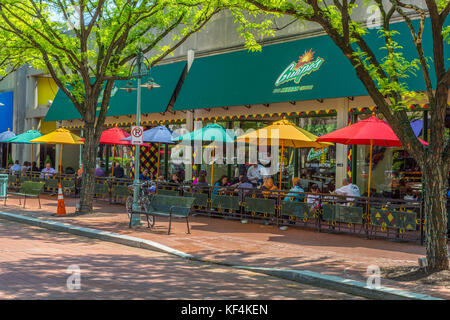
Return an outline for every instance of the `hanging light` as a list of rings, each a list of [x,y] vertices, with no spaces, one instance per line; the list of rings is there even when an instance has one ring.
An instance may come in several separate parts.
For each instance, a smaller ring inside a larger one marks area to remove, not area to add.
[[[153,78],[150,78],[147,82],[141,85],[141,87],[145,87],[149,90],[153,90],[151,89],[156,88],[162,87],[160,85],[155,82],[154,82]]]
[[[134,84],[130,81],[127,81],[126,85],[123,87],[118,88],[126,91],[128,92],[128,93],[132,91],[132,90],[136,90],[137,88],[132,85]]]

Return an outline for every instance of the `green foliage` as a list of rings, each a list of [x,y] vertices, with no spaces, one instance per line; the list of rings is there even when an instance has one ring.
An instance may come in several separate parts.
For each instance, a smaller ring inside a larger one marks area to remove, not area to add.
[[[335,130],[336,130],[336,123],[327,124],[323,123],[314,123],[312,124],[305,124],[303,127],[305,130],[310,132],[317,136],[321,136],[329,133]]]
[[[374,47],[368,42],[369,52],[361,41],[362,37],[368,33],[365,21],[358,21],[353,18],[354,11],[360,6],[362,10],[373,5],[379,12],[383,21],[387,21],[387,26],[395,10],[408,10],[400,6],[398,1],[394,0],[389,1],[399,6],[390,11],[392,7],[380,1],[367,0],[363,1],[347,1],[347,7],[345,11],[344,1],[272,0],[250,0],[248,1],[235,1],[235,5],[242,11],[234,10],[237,22],[241,24],[240,30],[248,48],[255,51],[260,48],[258,42],[264,36],[271,36],[271,23],[254,23],[249,21],[248,16],[241,12],[251,13],[252,17],[264,18],[277,17],[288,15],[296,18],[298,22],[308,21],[317,22],[330,33],[336,33],[343,47],[350,47],[351,55],[356,67],[363,66],[375,84],[380,94],[387,97],[391,110],[403,110],[413,103],[417,103],[425,98],[424,94],[415,92],[408,88],[407,80],[411,77],[415,77],[426,68],[429,73],[431,71],[431,58],[421,54],[425,67],[418,58],[409,59],[404,56],[402,47],[397,39],[405,36],[389,29],[382,28],[378,31],[385,44],[380,48]],[[438,9],[442,12],[448,4],[448,0],[437,0]],[[446,26],[441,30],[445,40],[449,42],[450,27]],[[373,60],[374,53],[379,57]],[[381,58],[378,52],[383,51]]]
[[[170,53],[191,34],[197,31],[214,15],[222,9],[227,1],[211,0],[72,0],[1,0],[0,5],[0,41],[3,45],[0,49],[0,76],[6,74],[18,67],[27,64],[39,70],[51,73],[60,88],[67,86],[71,87],[66,93],[83,116],[85,98],[89,96],[99,97],[105,81],[128,76],[130,65],[140,48],[148,55],[150,64],[157,61]]]
[[[47,155],[45,160],[44,165],[47,163],[50,163],[50,166],[52,166],[52,162],[50,157],[51,156]]]

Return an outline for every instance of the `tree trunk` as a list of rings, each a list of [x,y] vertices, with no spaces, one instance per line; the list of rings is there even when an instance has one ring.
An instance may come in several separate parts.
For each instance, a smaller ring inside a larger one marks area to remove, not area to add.
[[[85,126],[85,138],[82,158],[83,162],[82,183],[80,194],[80,204],[79,213],[93,213],[93,201],[95,181],[95,176],[96,160],[98,144],[95,137],[95,132],[94,125],[86,123]]]
[[[422,170],[424,179],[424,206],[425,228],[428,268],[431,271],[449,270],[449,263],[447,239],[447,214],[446,210],[447,194],[447,185],[448,165],[444,163],[441,153],[428,153],[425,162],[422,166]]]

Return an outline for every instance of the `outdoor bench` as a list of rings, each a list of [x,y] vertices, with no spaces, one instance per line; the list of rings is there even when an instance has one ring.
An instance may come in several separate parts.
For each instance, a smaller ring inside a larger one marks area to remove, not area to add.
[[[107,185],[103,183],[100,183],[96,182],[94,186],[94,196],[99,197],[97,196],[101,196],[103,198],[107,197],[109,194],[109,189]]]
[[[223,195],[219,194],[215,195],[213,193],[213,197],[212,201],[211,206],[212,209],[216,209],[217,211],[222,212],[222,210],[228,210],[229,212],[236,211],[234,212],[239,212],[240,207],[239,202],[239,197],[237,196]]]
[[[40,194],[42,191],[44,187],[44,182],[40,182],[24,181],[19,190],[19,192],[8,192],[6,198],[5,196],[4,205],[6,205],[7,196],[10,195],[24,196],[24,202],[23,206],[25,209],[26,199],[28,197],[33,197],[38,198],[39,204],[39,208],[41,208],[40,198]],[[19,197],[19,205],[21,204],[20,199]]]
[[[117,198],[124,198],[126,199],[129,195],[130,197],[130,191],[128,187],[129,186],[119,185],[113,185],[112,188],[112,194],[111,194],[114,201],[117,201]]]
[[[70,194],[75,193],[75,180],[71,179],[65,179],[61,181],[62,188],[64,193],[66,193]]]
[[[195,192],[185,192],[184,191],[183,196],[187,197],[191,197],[195,198],[193,205],[197,207],[207,209],[208,205],[208,202],[209,198],[208,194]]]
[[[156,216],[169,217],[169,223],[168,234],[170,234],[172,218],[185,218],[187,225],[187,233],[190,233],[188,218],[192,208],[195,198],[191,197],[184,197],[164,195],[152,195],[150,202],[145,211],[134,211],[133,209],[130,215],[130,221],[129,226],[131,229],[132,223],[132,218],[134,214],[142,214],[146,215],[148,226],[149,228],[154,226]],[[152,218],[152,223],[148,220],[150,215]]]
[[[17,188],[19,180],[19,176],[14,174],[9,174],[8,177],[8,187],[13,189],[16,190],[17,190]]]
[[[157,190],[157,194],[162,195],[174,196],[178,196],[179,195],[179,191],[177,190],[173,190],[158,188]]]

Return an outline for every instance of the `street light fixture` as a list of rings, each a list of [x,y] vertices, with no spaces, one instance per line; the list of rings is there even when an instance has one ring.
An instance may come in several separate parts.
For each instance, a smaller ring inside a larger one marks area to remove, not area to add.
[[[140,126],[141,106],[141,87],[147,87],[149,91],[153,88],[160,87],[151,77],[145,84],[142,84],[142,78],[151,74],[150,62],[143,54],[140,49],[136,58],[131,67],[130,71],[129,80],[137,78],[137,86],[134,88],[132,81],[127,81],[126,85],[120,89],[126,90],[127,93],[137,89],[137,99],[136,122],[136,126]],[[140,164],[140,145],[135,145],[135,161],[134,166],[135,170],[134,177],[134,185],[133,200],[132,211],[139,211],[139,186]],[[140,225],[140,215],[133,215],[132,225]]]

